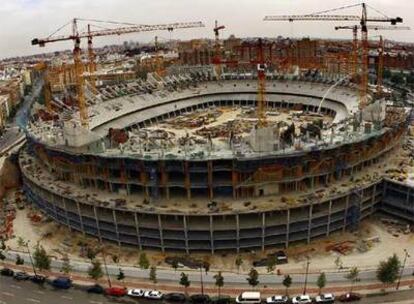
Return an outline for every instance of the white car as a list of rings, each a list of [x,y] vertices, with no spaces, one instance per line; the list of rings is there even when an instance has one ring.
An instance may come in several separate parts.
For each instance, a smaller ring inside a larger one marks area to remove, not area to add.
[[[162,292],[155,290],[151,290],[149,291],[145,291],[144,294],[144,298],[150,299],[154,299],[158,300],[162,298],[163,295]]]
[[[277,295],[270,297],[266,298],[266,303],[269,304],[285,304],[289,302],[289,298],[286,296]]]
[[[128,296],[135,297],[143,297],[145,292],[144,290],[140,289],[132,289],[128,290]]]
[[[334,295],[330,293],[326,293],[328,294],[321,294],[315,297],[315,302],[318,303],[334,303],[335,299]]]
[[[312,302],[312,301],[309,295],[298,295],[300,296],[293,297],[292,300],[292,304],[311,304]]]

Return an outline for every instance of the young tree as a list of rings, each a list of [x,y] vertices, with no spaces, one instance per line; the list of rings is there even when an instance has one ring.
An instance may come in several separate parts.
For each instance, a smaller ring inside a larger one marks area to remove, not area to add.
[[[22,259],[20,255],[17,254],[16,257],[16,263],[15,261],[16,265],[22,265],[24,264],[24,260]]]
[[[0,242],[0,249],[1,251],[6,250],[6,245],[4,240],[2,239]]]
[[[203,261],[202,267],[204,268],[206,274],[207,276],[207,274],[210,269],[210,263],[207,261]]]
[[[343,268],[343,263],[339,255],[335,260],[335,264],[336,266],[339,270]]]
[[[40,271],[45,270],[50,270],[50,267],[51,261],[44,247],[38,244],[35,248],[33,255],[33,258],[35,267],[39,269]]]
[[[119,272],[117,276],[117,280],[121,281],[125,279],[125,275],[122,269],[120,268],[119,267]]]
[[[223,278],[222,274],[220,270],[216,275],[214,275],[215,282],[215,286],[217,286],[218,290],[218,296],[220,299],[220,293],[221,289],[224,285],[224,276]]]
[[[155,284],[153,285],[157,284],[157,277],[156,270],[156,266],[151,266],[149,274],[149,280]]]
[[[101,264],[98,260],[93,260],[91,261],[91,265],[88,269],[88,273],[89,277],[96,281],[103,277],[103,272]]]
[[[26,244],[25,240],[21,237],[19,236],[17,240],[17,244],[19,248],[21,248],[25,246],[26,246]]]
[[[393,283],[398,279],[399,273],[401,267],[401,263],[399,259],[395,253],[394,255],[390,257],[385,261],[381,261],[377,269],[377,279],[383,283],[383,284],[388,285]]]
[[[176,271],[174,272],[176,272],[179,265],[178,259],[177,258],[173,258],[172,262],[171,263],[172,268]]]
[[[70,261],[68,256],[66,255],[63,259],[63,260],[61,268],[61,272],[65,274],[66,275],[68,275],[72,270],[72,266],[70,265]]]
[[[86,255],[88,259],[92,261],[96,258],[97,252],[95,249],[89,246],[87,246],[86,251]]]
[[[180,285],[184,286],[185,290],[185,293],[187,293],[187,289],[190,285],[190,281],[189,280],[188,275],[187,275],[183,272],[182,271],[179,283]]]
[[[274,271],[275,269],[276,263],[277,265],[277,260],[275,255],[273,255],[269,257],[267,261],[267,272],[270,273]]]
[[[258,285],[259,283],[259,275],[256,269],[252,268],[251,269],[249,273],[247,278],[246,279],[251,286],[254,287]]]
[[[319,294],[320,294],[322,289],[326,286],[327,281],[326,276],[324,272],[322,272],[319,276],[316,283],[319,289]]]
[[[285,275],[283,280],[282,283],[286,289],[285,292],[286,296],[288,296],[288,290],[292,283],[292,277],[291,279],[290,275]]]
[[[2,253],[4,252],[0,251],[0,259],[3,263],[6,258],[6,256]]]
[[[243,263],[243,260],[241,256],[239,255],[236,257],[235,264],[237,268],[239,274],[240,272],[240,268]]]
[[[112,259],[113,263],[118,264],[119,263],[119,259],[118,255],[112,255]]]
[[[359,269],[356,267],[354,267],[350,269],[349,273],[345,275],[345,278],[351,281],[351,287],[350,292],[352,292],[355,282],[359,281]]]
[[[148,269],[150,265],[149,261],[145,253],[143,252],[142,252],[139,257],[139,267],[142,269]]]

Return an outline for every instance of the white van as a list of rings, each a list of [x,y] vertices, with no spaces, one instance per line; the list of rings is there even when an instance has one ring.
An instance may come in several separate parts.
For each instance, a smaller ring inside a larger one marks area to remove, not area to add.
[[[261,302],[261,296],[260,292],[242,292],[236,299],[236,303],[243,304],[260,304]]]

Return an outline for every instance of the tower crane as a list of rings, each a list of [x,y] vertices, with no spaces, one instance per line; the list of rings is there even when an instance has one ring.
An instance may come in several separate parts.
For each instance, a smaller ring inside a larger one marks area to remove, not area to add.
[[[385,22],[395,26],[398,23],[402,23],[403,19],[400,17],[395,17],[391,18],[381,13],[384,16],[378,16],[368,17],[367,10],[367,4],[363,3],[358,3],[358,4],[346,6],[309,14],[301,15],[291,15],[267,16],[263,19],[266,21],[287,21],[291,22],[296,21],[356,21],[360,23],[362,47],[362,56],[361,60],[362,64],[360,90],[360,100],[359,107],[361,110],[366,107],[367,101],[368,73],[368,23],[375,22]],[[362,11],[361,15],[348,15],[326,14],[336,11],[361,6]]]
[[[347,29],[351,29],[353,33],[352,54],[351,69],[350,73],[353,77],[357,74],[358,48],[358,43],[357,32],[361,29],[361,25],[355,25],[351,26],[335,26],[335,30]],[[382,59],[383,51],[383,47],[381,42],[380,42],[379,51],[380,56],[379,56],[377,76],[377,94],[380,96],[382,93],[382,73],[383,65],[381,68],[379,64],[383,64],[383,57]],[[381,30],[410,30],[410,27],[404,26],[399,26],[371,25],[367,25],[367,29],[376,31]],[[382,36],[380,36],[380,41],[382,41]]]
[[[76,82],[79,111],[80,113],[80,120],[83,127],[88,128],[88,117],[84,94],[84,68],[82,64],[80,42],[81,44],[81,39],[88,39],[88,49],[89,61],[93,63],[95,56],[93,52],[92,39],[96,37],[120,35],[132,33],[148,32],[162,30],[166,30],[171,31],[175,29],[195,28],[204,27],[203,22],[190,22],[162,24],[148,25],[139,25],[127,23],[122,23],[110,21],[93,20],[74,18],[71,23],[72,25],[72,33],[68,35],[55,36],[55,34],[65,27],[67,24],[61,27],[53,34],[45,38],[38,38],[32,39],[31,44],[43,47],[47,44],[63,41],[73,41],[74,43],[73,55],[74,59],[74,67],[76,75]],[[108,28],[96,30],[92,30],[89,24],[87,32],[80,32],[78,29],[78,21],[83,21],[100,22],[123,25],[117,28]],[[95,66],[90,65],[91,72],[95,72]]]
[[[222,70],[221,61],[221,52],[219,36],[219,31],[225,29],[225,26],[223,25],[219,26],[218,23],[217,19],[215,22],[215,26],[213,30],[215,35],[215,54],[213,59],[213,63],[215,64],[216,73],[217,75],[217,79],[220,79]]]

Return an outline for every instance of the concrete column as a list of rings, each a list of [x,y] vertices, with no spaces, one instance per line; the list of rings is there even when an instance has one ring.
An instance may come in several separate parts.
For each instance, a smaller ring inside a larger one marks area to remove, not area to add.
[[[239,214],[237,214],[235,215],[236,219],[236,237],[237,249],[237,253],[239,253],[240,249],[240,231],[239,218]]]
[[[213,216],[211,215],[209,216],[210,222],[210,239],[211,253],[214,254],[214,237],[213,228],[214,230],[213,221]]]
[[[138,246],[139,246],[139,250],[142,250],[141,238],[140,237],[139,227],[138,216],[136,212],[134,214],[134,218],[136,230]]]
[[[373,189],[371,201],[371,214],[375,213],[374,212],[374,208],[376,196],[376,192],[377,184],[374,184]]]
[[[331,217],[332,209],[332,200],[329,200],[328,218],[327,227],[327,231],[326,236],[329,236],[330,232]]]
[[[66,198],[62,197],[63,204],[65,213],[65,217],[66,223],[70,230],[72,231],[72,229],[70,225],[68,214],[67,208],[66,204],[65,199]]]
[[[308,223],[308,233],[307,242],[309,245],[311,238],[312,222],[313,203],[309,206]]]
[[[287,217],[286,221],[287,219],[286,228],[286,242],[285,247],[288,248],[289,242],[289,234],[290,218],[290,209],[288,209],[287,212]]]
[[[102,242],[102,238],[100,228],[98,216],[97,209],[95,205],[93,208],[94,209],[94,213],[96,222],[96,225],[98,233],[98,237],[100,241],[101,242]]]
[[[185,215],[184,214],[183,219],[184,232],[185,240],[184,238],[185,243],[186,253],[189,254],[189,245],[188,234],[187,219]]]
[[[266,223],[266,214],[264,211],[262,214],[262,251],[266,250],[265,249],[265,239]]]
[[[165,251],[164,247],[163,232],[161,216],[162,215],[158,214],[158,223],[160,239],[162,253],[163,252]]]
[[[117,236],[118,244],[119,248],[121,245],[119,235],[118,225],[117,223],[116,210],[113,209],[112,211],[114,224],[115,226],[115,231]]]
[[[80,205],[78,201],[77,200],[76,204],[78,212],[78,214],[83,236],[85,233],[84,226],[82,217]]]
[[[346,230],[347,218],[349,203],[350,194],[349,193],[346,197],[346,203],[345,207],[344,220],[343,233]]]

